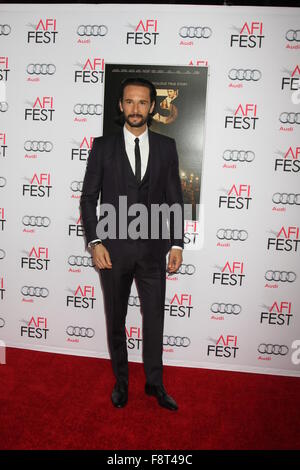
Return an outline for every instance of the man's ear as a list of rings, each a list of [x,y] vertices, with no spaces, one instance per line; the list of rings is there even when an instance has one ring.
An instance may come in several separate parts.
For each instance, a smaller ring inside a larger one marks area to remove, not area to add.
[[[153,111],[155,106],[155,102],[153,101],[150,107],[149,113],[151,114]]]
[[[119,107],[121,112],[123,112],[123,109],[121,100],[119,100]]]

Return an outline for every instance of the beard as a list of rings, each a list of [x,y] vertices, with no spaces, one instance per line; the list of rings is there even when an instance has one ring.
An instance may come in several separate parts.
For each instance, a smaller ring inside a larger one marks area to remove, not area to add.
[[[124,113],[124,117],[125,121],[126,122],[132,127],[137,127],[135,128],[142,127],[146,122],[147,124],[148,118],[150,116],[143,117],[143,116],[139,114],[135,114],[125,115]],[[139,118],[139,120],[135,121],[132,120],[135,118]]]

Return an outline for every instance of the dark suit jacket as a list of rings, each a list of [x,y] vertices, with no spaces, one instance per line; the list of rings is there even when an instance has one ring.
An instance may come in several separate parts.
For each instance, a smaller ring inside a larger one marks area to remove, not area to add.
[[[87,243],[100,237],[96,234],[97,220],[96,210],[100,191],[101,193],[100,203],[111,203],[116,209],[118,218],[119,195],[127,195],[128,189],[128,180],[126,176],[126,154],[123,129],[119,132],[109,136],[98,137],[94,139],[91,151],[88,159],[80,203],[82,219]],[[174,235],[174,226],[173,219],[169,220],[170,228],[170,239],[147,240],[149,248],[153,252],[153,256],[164,256],[173,244],[183,247],[184,222],[183,205],[183,199],[178,164],[178,156],[174,139],[149,131],[149,174],[148,205],[166,203],[169,207],[174,203],[180,203],[182,210],[182,216],[180,220],[181,228],[181,237],[176,239]],[[130,240],[114,239],[103,239],[103,243],[109,251],[112,258],[122,252]]]

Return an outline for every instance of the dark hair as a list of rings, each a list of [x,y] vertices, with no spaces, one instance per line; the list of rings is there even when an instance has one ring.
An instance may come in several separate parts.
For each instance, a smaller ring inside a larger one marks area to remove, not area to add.
[[[153,101],[156,105],[156,89],[152,82],[146,79],[139,77],[133,77],[124,79],[121,83],[118,98],[117,108],[119,115],[116,121],[121,125],[123,125],[125,121],[122,113],[119,108],[119,101],[122,101],[125,87],[129,85],[133,85],[142,86],[148,88],[150,93],[150,101],[152,105]],[[153,112],[149,114],[148,121],[148,126],[150,126],[152,122],[152,115],[154,114],[155,106],[154,107]]]

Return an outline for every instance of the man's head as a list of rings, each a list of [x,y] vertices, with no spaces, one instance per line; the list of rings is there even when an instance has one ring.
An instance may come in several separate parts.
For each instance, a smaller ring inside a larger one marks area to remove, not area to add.
[[[156,90],[153,84],[148,80],[141,78],[129,78],[122,81],[119,96],[119,108],[122,114],[123,122],[126,122],[129,127],[134,128],[138,128],[145,127],[146,124],[151,125],[152,115],[156,102]]]

